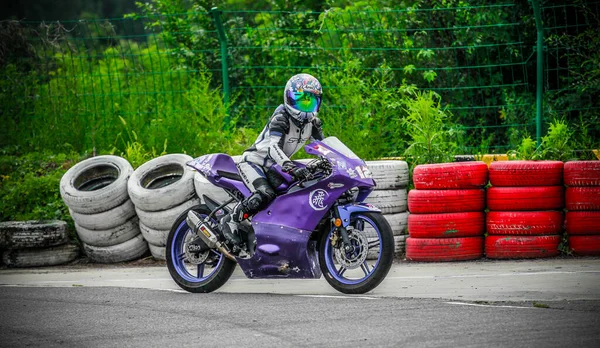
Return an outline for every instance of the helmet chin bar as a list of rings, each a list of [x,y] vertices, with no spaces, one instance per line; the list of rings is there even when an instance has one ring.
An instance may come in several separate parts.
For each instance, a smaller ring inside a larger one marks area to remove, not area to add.
[[[306,122],[310,122],[317,116],[317,112],[304,112],[297,110],[286,104],[285,103],[285,107],[288,112],[296,121],[304,123]]]

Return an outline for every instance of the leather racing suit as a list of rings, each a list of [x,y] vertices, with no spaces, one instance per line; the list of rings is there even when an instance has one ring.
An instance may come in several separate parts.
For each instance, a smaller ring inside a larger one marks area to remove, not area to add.
[[[289,158],[305,145],[307,140],[324,140],[320,120],[316,117],[311,121],[302,123],[291,116],[286,110],[284,105],[280,105],[274,112],[268,123],[258,137],[254,144],[243,153],[241,162],[236,165],[245,184],[253,194],[237,205],[232,214],[232,219],[237,222],[257,213],[265,207],[276,197],[275,188],[281,184],[282,177],[273,169],[273,165],[279,165],[286,171],[296,176],[294,172],[295,167]]]

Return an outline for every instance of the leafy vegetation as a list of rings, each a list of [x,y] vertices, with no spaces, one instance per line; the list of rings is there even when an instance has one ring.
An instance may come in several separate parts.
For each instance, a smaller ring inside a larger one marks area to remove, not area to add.
[[[457,131],[452,128],[452,124],[449,122],[450,116],[442,107],[439,95],[431,91],[427,92],[415,91],[411,91],[411,97],[403,100],[404,108],[406,115],[402,122],[407,132],[410,136],[409,145],[405,151],[407,157],[407,161],[411,164],[411,169],[418,164],[425,164],[449,162],[453,162],[453,156],[456,152],[456,143],[452,140]]]
[[[516,149],[509,151],[510,157],[514,159],[527,160],[553,160],[566,161],[576,159],[575,152],[575,148],[577,144],[577,140],[574,135],[574,133],[569,127],[566,121],[560,119],[556,119],[549,124],[547,133],[542,139],[541,144],[537,147],[535,141],[529,136],[524,137]]]
[[[274,108],[281,103],[282,84],[294,73],[309,72],[317,76],[324,86],[324,101],[320,112],[326,135],[336,135],[364,159],[404,156],[413,168],[417,164],[450,161],[455,154],[507,152],[521,159],[591,159],[591,149],[600,147],[600,109],[598,8],[581,1],[545,9],[543,18],[548,27],[544,111],[548,123],[540,147],[533,138],[535,114],[535,67],[534,60],[535,26],[529,2],[500,3],[484,0],[345,1],[287,0],[155,0],[139,3],[134,11],[131,1],[110,0],[114,7],[135,13],[111,20],[97,20],[100,16],[121,17],[98,7],[99,1],[58,1],[72,6],[65,14],[81,21],[27,23],[14,21],[0,21],[0,126],[1,219],[57,218],[70,219],[58,194],[58,180],[71,163],[92,153],[122,155],[135,167],[163,153],[183,152],[195,156],[213,152],[239,154],[254,141]],[[218,5],[226,33],[231,97],[227,105],[222,92],[220,44],[210,9]],[[37,19],[32,0],[6,14]],[[575,31],[559,11],[575,10],[581,23]]]
[[[324,82],[325,98],[321,114],[326,134],[336,134],[367,158],[402,155],[413,138],[402,124],[407,95],[397,91],[407,85],[435,91],[459,132],[454,150],[467,153],[503,152],[520,144],[522,139],[533,132],[534,106],[532,78],[524,61],[535,41],[535,28],[528,3],[500,4],[484,1],[416,0],[400,4],[394,1],[338,1],[156,0],[137,4],[139,10],[125,19],[42,23],[36,25],[2,22],[7,35],[0,41],[19,54],[2,58],[0,69],[7,78],[0,82],[0,115],[6,127],[0,131],[0,147],[17,144],[31,150],[74,148],[78,152],[88,151],[126,153],[127,142],[120,138],[124,131],[122,119],[138,139],[131,141],[148,149],[199,154],[219,148],[223,152],[238,152],[249,145],[281,98],[280,88],[289,76],[300,71],[311,72]],[[571,62],[570,80],[558,83],[548,74],[549,95],[545,103],[547,116],[563,119],[573,130],[587,125],[587,134],[574,131],[579,150],[596,146],[600,133],[597,109],[597,36],[592,28],[578,32],[553,30],[546,43],[557,50],[549,51]],[[210,9],[216,5],[224,11],[221,16],[226,31],[233,101],[226,106],[221,95],[221,61],[218,36]],[[593,8],[581,2],[576,8],[589,24],[598,19]],[[546,12],[550,25],[565,26],[559,15]],[[376,138],[369,148],[357,145]],[[558,50],[569,45],[577,49]],[[81,1],[72,7],[80,9]]]
[[[74,231],[73,221],[66,206],[60,197],[59,186],[60,180],[64,173],[73,165],[85,157],[73,152],[66,154],[55,154],[48,152],[36,152],[22,153],[14,148],[9,151],[5,149],[0,154],[0,208],[0,221],[21,220],[36,220],[57,219],[67,221],[70,226],[70,230]],[[70,236],[75,239],[74,233]]]

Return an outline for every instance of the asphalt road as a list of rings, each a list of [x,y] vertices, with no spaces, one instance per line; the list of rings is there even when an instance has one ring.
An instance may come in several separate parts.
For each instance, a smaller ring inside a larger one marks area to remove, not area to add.
[[[223,288],[213,294],[189,294],[177,288],[164,267],[136,267],[124,266],[14,270],[0,270],[0,347],[55,346],[74,347],[349,347],[595,347],[600,345],[600,258],[588,259],[555,259],[532,261],[472,262],[436,264],[396,263],[383,283],[375,290],[362,296],[350,296],[337,293],[323,280],[248,280],[238,270]]]
[[[295,295],[214,293],[201,295],[158,290],[103,287],[40,288],[4,287],[0,289],[0,343],[4,347],[44,346],[93,347],[344,347],[352,346],[371,347],[597,347],[600,340],[600,301],[546,302],[542,308],[520,303],[471,303],[467,305],[444,300],[361,297],[320,297]]]

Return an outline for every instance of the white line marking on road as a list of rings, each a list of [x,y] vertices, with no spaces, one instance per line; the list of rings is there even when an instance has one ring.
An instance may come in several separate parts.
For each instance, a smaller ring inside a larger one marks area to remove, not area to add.
[[[457,305],[472,306],[481,307],[502,308],[508,308],[527,309],[537,309],[534,307],[512,306],[506,305],[488,305],[471,303],[455,302],[443,302],[447,304]]]
[[[403,276],[391,277],[389,276],[385,279],[428,279],[459,278],[474,278],[495,277],[518,276],[545,275],[558,274],[600,274],[600,271],[543,271],[539,272],[516,272],[512,273],[490,274],[483,274],[461,275],[435,276],[437,275],[425,276]]]
[[[149,290],[153,290],[164,291],[170,292],[181,293],[190,294],[190,292],[184,290],[178,289],[167,289],[153,288],[149,288]]]
[[[377,300],[380,299],[375,297],[359,296],[350,296],[322,295],[296,295],[294,296],[301,297],[324,298],[330,298],[349,299],[360,299],[373,300]]]
[[[121,282],[140,281],[169,281],[173,279],[171,278],[138,278],[134,279],[107,279],[104,281]]]
[[[69,284],[71,283],[80,285],[97,286],[97,281],[106,282],[113,282],[117,283],[122,282],[140,282],[163,281],[169,281],[173,278],[135,278],[133,279],[99,279],[90,281],[81,279],[79,280],[71,279],[73,280],[50,280],[32,281],[28,281],[16,284],[20,286],[25,285],[39,285],[62,284]],[[0,284],[0,286],[6,286],[12,284]]]

